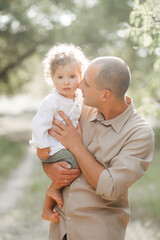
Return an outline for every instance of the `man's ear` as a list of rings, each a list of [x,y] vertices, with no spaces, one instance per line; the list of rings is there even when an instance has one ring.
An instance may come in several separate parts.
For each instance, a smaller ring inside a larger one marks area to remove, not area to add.
[[[102,101],[104,102],[108,101],[111,97],[111,91],[110,90],[104,89],[102,93]]]

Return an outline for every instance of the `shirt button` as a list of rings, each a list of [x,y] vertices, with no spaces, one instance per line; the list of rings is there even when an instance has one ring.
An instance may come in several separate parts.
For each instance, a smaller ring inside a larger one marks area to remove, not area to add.
[[[78,178],[77,181],[80,182],[80,178]]]
[[[68,221],[72,218],[68,217],[67,217]]]
[[[72,197],[73,197],[73,194],[72,193],[68,194]]]

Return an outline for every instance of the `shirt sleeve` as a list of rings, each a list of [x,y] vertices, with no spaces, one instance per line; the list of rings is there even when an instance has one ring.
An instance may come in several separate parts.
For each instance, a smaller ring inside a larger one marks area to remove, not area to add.
[[[110,165],[107,169],[103,170],[98,180],[97,188],[95,193],[99,195],[103,198],[107,200],[115,200],[122,194],[127,191],[130,186],[140,178],[144,175],[152,159],[154,146],[154,135],[152,130],[148,127],[143,129],[143,128],[138,130],[130,136],[130,138],[126,141],[118,155],[114,157],[111,161]]]
[[[51,99],[48,97],[49,98],[45,98],[41,104],[38,111],[36,115],[33,119],[32,128],[32,139],[30,142],[30,144],[41,149],[44,148],[51,146],[51,144],[49,138],[48,129],[50,129],[52,125],[54,114],[55,116],[56,108],[56,98],[54,104],[52,103],[53,99]]]

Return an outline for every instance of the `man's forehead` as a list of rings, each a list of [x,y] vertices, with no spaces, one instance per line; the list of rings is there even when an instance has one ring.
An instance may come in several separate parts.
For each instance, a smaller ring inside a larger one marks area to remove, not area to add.
[[[97,67],[96,69],[95,63],[93,66],[93,64],[89,66],[86,70],[84,74],[84,79],[83,77],[85,84],[86,82],[86,85],[90,86],[94,86],[95,84],[94,80],[97,75],[99,71]]]
[[[99,66],[93,62],[93,63],[90,64],[86,70],[85,75],[89,76],[92,75],[96,76],[99,72],[100,68],[100,66]]]

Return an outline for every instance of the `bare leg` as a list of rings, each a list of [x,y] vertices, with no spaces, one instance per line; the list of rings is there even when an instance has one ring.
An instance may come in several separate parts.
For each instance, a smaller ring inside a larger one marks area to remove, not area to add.
[[[58,212],[53,212],[53,208],[56,204],[56,201],[50,197],[46,194],[45,200],[44,202],[44,206],[43,210],[42,215],[41,215],[44,220],[46,220],[51,221],[56,223],[60,222],[60,216]]]
[[[62,208],[63,204],[63,200],[62,195],[60,189],[55,186],[54,183],[51,183],[51,184],[47,190],[47,195],[53,199],[55,200],[59,207],[60,208]]]

